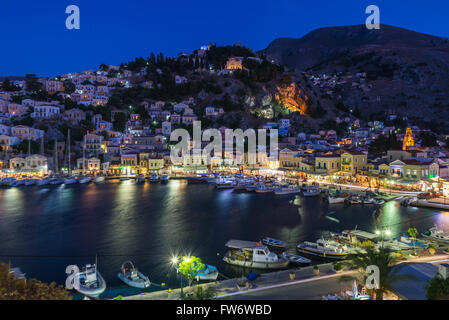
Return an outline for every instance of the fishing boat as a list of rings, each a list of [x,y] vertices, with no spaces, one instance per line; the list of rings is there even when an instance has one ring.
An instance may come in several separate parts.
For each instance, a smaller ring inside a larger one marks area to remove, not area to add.
[[[340,233],[330,233],[332,238],[336,241],[353,245],[356,245],[358,242],[363,241],[369,240],[370,241],[376,241],[379,237],[379,235],[361,230],[355,229],[353,230],[344,230]]]
[[[283,241],[268,237],[264,237],[266,238],[262,239],[262,243],[266,245],[275,247],[284,248],[286,245],[285,241]]]
[[[424,232],[422,234],[424,237],[432,239],[437,241],[438,242],[449,242],[449,233],[445,232],[444,230],[440,229],[436,226],[435,226]]]
[[[158,182],[159,180],[159,176],[156,174],[152,174],[150,177],[150,182]]]
[[[88,176],[83,176],[85,177],[81,177],[79,180],[79,183],[82,184],[86,184],[91,182],[92,180],[92,178]]]
[[[96,183],[99,183],[105,181],[105,177],[101,176],[96,176],[98,177],[95,177],[93,181]]]
[[[160,179],[160,182],[163,183],[167,183],[169,180],[169,176],[167,175],[162,175]]]
[[[83,271],[77,273],[73,279],[72,283],[77,291],[82,294],[89,297],[96,298],[105,291],[106,287],[106,282],[98,271],[96,265],[87,264]],[[74,282],[78,277],[79,283],[77,287]]]
[[[78,179],[77,179],[74,177],[70,177],[63,180],[65,181],[63,183],[66,185],[70,185],[75,184],[79,182]]]
[[[404,235],[391,239],[393,240],[383,242],[384,245],[394,250],[403,249],[425,248],[429,245],[420,240],[416,240],[411,238],[404,234]]]
[[[268,247],[259,242],[244,241],[238,240],[231,240],[226,243],[226,247],[231,248],[225,255],[223,259],[226,263],[239,266],[260,269],[278,269],[286,267],[290,261],[270,251]]]
[[[208,264],[204,264],[205,267],[197,273],[195,277],[197,281],[203,280],[210,281],[215,281],[218,277],[219,273],[217,267]],[[179,272],[179,265],[175,265],[175,269]]]
[[[50,184],[51,178],[47,177],[46,177],[42,179],[37,181],[36,184],[38,186],[42,186]]]
[[[121,268],[121,272],[117,273],[118,278],[124,282],[126,284],[132,287],[138,288],[142,288],[142,289],[150,287],[151,283],[148,277],[144,275],[134,267],[134,265],[131,261],[127,261],[122,264]]]
[[[320,189],[316,186],[307,186],[305,190],[303,190],[303,196],[306,197],[319,196],[320,194]]]
[[[282,253],[283,257],[293,263],[303,265],[312,263],[311,262],[311,260],[307,258],[297,255],[286,252]]]
[[[299,189],[294,186],[282,186],[284,187],[280,187],[274,190],[274,194],[277,195],[285,195],[298,194],[300,193],[300,189]]]
[[[302,243],[300,243],[297,247],[298,252],[308,255],[320,257],[320,258],[341,260],[346,258],[350,253],[354,253],[346,246],[329,240],[320,239],[315,242],[310,242],[306,241]]]

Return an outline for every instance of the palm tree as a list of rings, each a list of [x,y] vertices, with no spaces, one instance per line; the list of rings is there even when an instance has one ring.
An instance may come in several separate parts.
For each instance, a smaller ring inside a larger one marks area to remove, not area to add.
[[[373,289],[372,296],[374,296],[376,300],[382,300],[385,292],[392,289],[392,283],[404,279],[410,279],[413,275],[399,275],[398,271],[406,264],[396,265],[398,259],[388,248],[382,247],[377,248],[371,247],[366,247],[364,252],[360,254],[355,254],[348,256],[348,260],[343,263],[347,266],[358,269],[360,273],[358,277],[345,276],[341,277],[341,281],[353,280],[362,278],[362,283],[366,283],[369,275],[365,272],[369,266],[376,266],[379,268],[378,283],[375,283],[378,289]]]

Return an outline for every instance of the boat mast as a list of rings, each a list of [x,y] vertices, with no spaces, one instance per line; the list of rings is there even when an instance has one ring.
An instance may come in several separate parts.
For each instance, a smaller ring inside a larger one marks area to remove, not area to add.
[[[71,176],[71,167],[70,150],[70,130],[68,127],[67,142],[67,147],[68,153],[67,151],[68,157],[68,175]]]

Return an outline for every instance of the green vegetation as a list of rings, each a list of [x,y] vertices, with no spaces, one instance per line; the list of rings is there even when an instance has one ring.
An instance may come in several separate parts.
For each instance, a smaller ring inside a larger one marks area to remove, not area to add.
[[[426,291],[426,298],[429,300],[449,300],[449,279],[444,279],[439,272],[434,278],[433,278],[427,281],[425,289]]]
[[[189,285],[190,287],[192,282],[194,280],[195,280],[199,272],[205,268],[205,265],[204,265],[199,257],[191,256],[189,257],[183,256],[182,260],[179,264],[179,271],[184,277],[188,279]]]

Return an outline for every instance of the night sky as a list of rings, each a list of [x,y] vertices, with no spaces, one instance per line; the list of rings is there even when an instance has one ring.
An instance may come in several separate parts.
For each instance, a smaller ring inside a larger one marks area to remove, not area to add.
[[[256,50],[264,49],[276,37],[289,37],[298,38],[319,27],[364,24],[366,18],[365,9],[367,5],[376,4],[381,8],[381,24],[387,24],[444,37],[449,37],[449,0],[430,0],[426,1],[378,0],[374,1],[356,0],[334,1],[304,0],[197,0],[191,1],[161,0],[157,1],[149,0],[70,0],[0,0],[0,76],[34,74],[41,76],[55,76],[59,74],[97,68],[101,63],[116,64],[128,61],[140,56],[147,57],[151,51],[174,57],[180,52],[190,52],[209,42],[224,45],[240,42]],[[76,4],[80,9],[80,30],[69,30],[65,28],[66,6]]]

